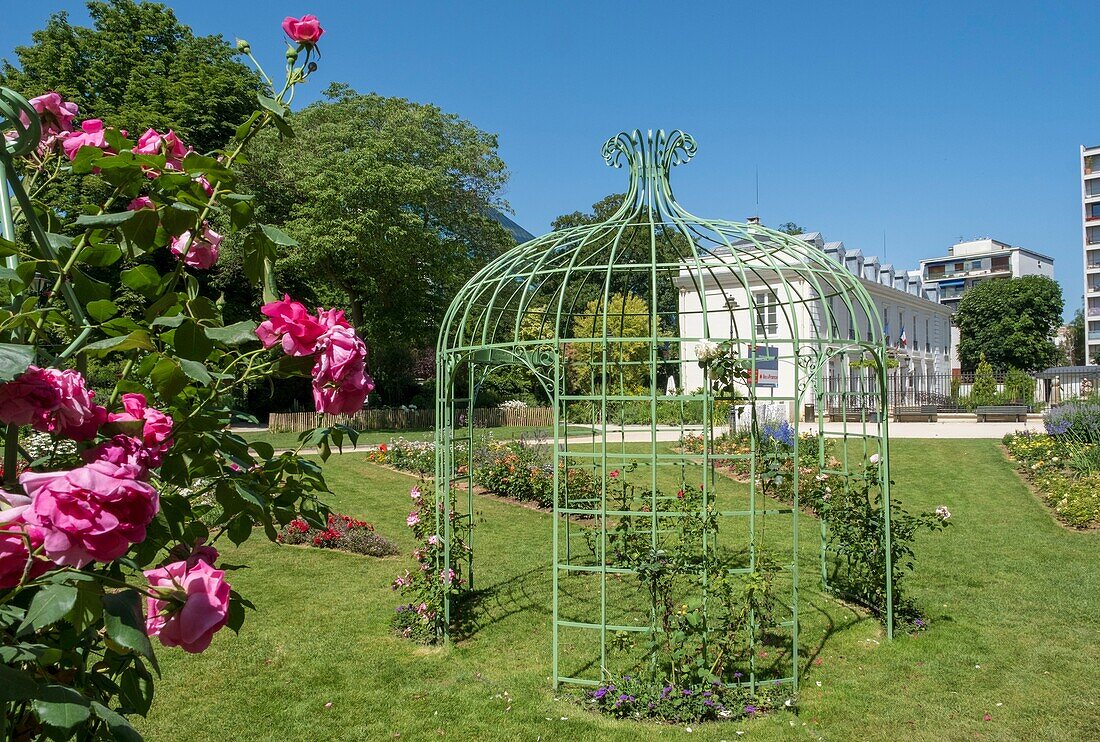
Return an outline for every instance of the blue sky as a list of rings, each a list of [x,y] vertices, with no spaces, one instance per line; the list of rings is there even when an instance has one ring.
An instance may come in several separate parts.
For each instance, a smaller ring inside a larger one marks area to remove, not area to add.
[[[280,23],[285,15],[317,14],[326,30],[321,69],[305,103],[332,79],[363,90],[434,103],[497,135],[511,176],[506,195],[517,222],[539,235],[556,215],[580,209],[625,186],[623,172],[605,167],[599,154],[603,140],[624,128],[680,128],[694,135],[700,145],[695,161],[673,172],[679,201],[702,217],[742,219],[758,211],[767,225],[791,220],[871,254],[881,254],[885,232],[887,258],[898,267],[914,267],[920,258],[940,255],[956,240],[986,235],[1053,255],[1069,313],[1081,304],[1081,219],[1078,146],[1100,144],[1100,97],[1097,93],[1095,7],[1084,3],[850,3],[452,2],[358,3],[330,1],[235,3],[190,0],[170,4],[198,32],[244,37],[276,64],[282,53]],[[6,8],[0,32],[0,57],[28,39],[51,12],[66,9],[79,22],[87,17],[81,2],[39,2]],[[754,194],[759,170],[760,206]]]

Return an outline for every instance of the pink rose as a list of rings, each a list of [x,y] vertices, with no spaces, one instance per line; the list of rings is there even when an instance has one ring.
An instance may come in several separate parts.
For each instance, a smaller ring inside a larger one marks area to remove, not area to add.
[[[203,543],[203,539],[199,538],[190,546],[184,543],[179,543],[170,550],[168,558],[174,561],[184,561],[189,569],[201,561],[213,567],[220,555],[218,551],[214,546]]]
[[[116,435],[94,447],[82,451],[81,455],[85,462],[105,461],[118,466],[129,464],[140,469],[142,479],[147,475],[148,470],[160,464],[159,457],[154,460],[154,454],[144,445],[142,441],[127,435]]]
[[[139,393],[128,393],[122,395],[123,413],[111,413],[108,417],[108,422],[127,422],[144,421],[142,442],[151,449],[159,449],[161,453],[169,447],[172,431],[173,421],[171,417],[157,409],[149,406],[145,396]]]
[[[109,562],[123,555],[131,544],[143,541],[146,535],[146,528],[159,509],[159,498],[155,489],[138,479],[143,472],[132,464],[116,464],[102,459],[73,470],[41,473],[27,472],[18,478],[32,502],[25,515],[27,523],[42,528],[45,554],[58,565],[82,567],[92,561]]]
[[[60,393],[61,401],[58,407],[47,417],[44,431],[78,440],[86,440],[94,437],[100,427],[106,420],[107,416],[105,408],[92,402],[96,393],[86,388],[84,378],[77,370],[61,370],[49,368],[41,370],[52,377]]]
[[[61,402],[60,391],[53,378],[38,367],[31,365],[26,371],[13,380],[0,385],[0,421],[9,424],[25,425],[43,421]]]
[[[280,342],[285,353],[292,356],[305,356],[314,354],[318,340],[326,329],[306,309],[303,305],[290,299],[289,295],[284,295],[284,299],[266,304],[261,309],[261,313],[270,318],[259,325],[255,331],[265,348],[270,348]]]
[[[127,207],[127,210],[134,211],[145,209],[153,209],[157,208],[149,196],[139,196],[130,201]]]
[[[81,124],[81,132],[75,133],[65,138],[62,144],[66,156],[71,160],[75,158],[81,147],[86,146],[96,147],[106,151],[110,150],[105,139],[103,122],[99,119],[88,119]]]
[[[181,561],[143,572],[152,588],[163,597],[147,599],[146,631],[150,637],[158,637],[165,647],[179,646],[189,653],[200,653],[208,647],[214,634],[228,622],[230,589],[223,571],[214,569],[208,562],[199,560],[193,566]]]
[[[7,423],[30,424],[37,430],[80,440],[92,439],[106,418],[106,409],[93,403],[94,392],[86,388],[83,376],[78,371],[49,368],[42,369],[32,365],[15,380],[0,385],[0,420]]]
[[[291,40],[305,46],[312,46],[316,44],[324,33],[324,29],[320,25],[316,16],[307,14],[300,18],[286,17],[282,24],[283,30]]]
[[[41,123],[41,138],[38,151],[41,155],[52,149],[67,137],[72,130],[72,121],[79,111],[78,106],[74,103],[64,101],[58,93],[51,91],[29,100],[30,104],[37,114]],[[22,111],[19,115],[20,120],[25,127],[30,125],[29,116]]]
[[[335,326],[322,336],[317,345],[317,360],[312,370],[314,402],[318,411],[333,414],[347,414],[361,409],[367,396],[374,388],[373,380],[365,372],[366,346],[351,327]]]
[[[0,511],[0,589],[10,588],[20,584],[25,572],[29,578],[38,577],[50,567],[49,561],[36,557],[28,573],[26,564],[31,557],[31,552],[42,545],[43,537],[41,529],[27,524],[24,517],[31,504],[30,498],[5,492],[0,489],[0,506],[5,504],[10,506]],[[28,540],[31,551],[27,550]]]
[[[181,258],[186,265],[203,270],[211,268],[218,260],[219,248],[224,237],[205,224],[201,236],[192,237],[191,232],[187,231],[172,239],[170,251],[179,258],[186,248],[186,255]]]
[[[162,154],[166,157],[165,170],[182,170],[182,160],[190,151],[174,131],[170,129],[167,134],[161,134],[150,127],[138,140],[137,145],[132,150],[135,154],[156,155]]]
[[[346,319],[344,311],[334,308],[329,310],[318,309],[318,321],[322,328],[326,331],[336,327],[343,327],[347,328],[351,326]]]

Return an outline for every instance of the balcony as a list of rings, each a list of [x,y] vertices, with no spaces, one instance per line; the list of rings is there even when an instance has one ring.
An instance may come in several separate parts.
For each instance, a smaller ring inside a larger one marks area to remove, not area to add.
[[[1100,341],[1100,330],[1090,330],[1087,334],[1087,339],[1090,341]]]

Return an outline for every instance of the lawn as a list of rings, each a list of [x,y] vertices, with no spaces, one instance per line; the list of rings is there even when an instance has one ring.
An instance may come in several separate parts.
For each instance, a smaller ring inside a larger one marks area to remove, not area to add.
[[[413,562],[405,555],[381,560],[256,542],[222,555],[227,561],[248,561],[253,568],[231,573],[231,582],[258,605],[238,638],[220,634],[206,654],[191,657],[173,649],[160,652],[164,675],[150,719],[139,726],[151,739],[477,739],[610,740],[676,738],[715,740],[744,738],[909,739],[1100,739],[1100,707],[1094,693],[1100,657],[1100,532],[1072,532],[1059,525],[1019,481],[994,441],[899,440],[892,444],[895,493],[913,508],[949,507],[954,527],[918,542],[919,570],[909,588],[931,620],[929,631],[886,642],[877,623],[813,590],[813,569],[803,571],[804,638],[819,660],[806,666],[798,714],[784,712],[747,722],[695,725],[692,730],[610,721],[578,707],[575,691],[550,689],[550,515],[483,497],[477,535],[479,588],[487,588],[473,636],[448,649],[426,649],[391,636],[388,626],[397,599],[388,583]],[[404,526],[411,477],[380,469],[353,454],[332,457],[327,468],[334,508],[371,520],[406,551],[414,546]],[[808,567],[816,559],[811,543],[801,555]]]

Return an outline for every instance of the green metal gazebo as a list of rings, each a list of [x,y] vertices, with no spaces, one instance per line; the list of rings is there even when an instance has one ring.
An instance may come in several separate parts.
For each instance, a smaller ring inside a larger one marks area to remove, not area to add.
[[[478,272],[458,294],[446,314],[438,342],[436,461],[437,532],[445,544],[443,569],[460,571],[471,588],[474,581],[474,407],[485,376],[504,366],[520,366],[542,386],[555,414],[550,436],[554,477],[552,646],[554,683],[598,684],[638,661],[638,646],[646,644],[655,667],[654,640],[668,633],[668,601],[702,618],[698,651],[710,661],[723,627],[717,589],[721,581],[754,575],[769,562],[784,596],[781,615],[767,631],[768,646],[785,645],[765,662],[754,649],[763,634],[754,631],[745,656],[727,667],[722,683],[787,683],[796,691],[799,673],[799,516],[820,540],[821,579],[826,580],[844,559],[826,550],[829,524],[807,521],[798,497],[810,472],[850,480],[873,478],[882,504],[884,573],[890,576],[889,475],[884,387],[886,354],[881,318],[861,280],[807,242],[758,224],[702,219],[683,209],[673,198],[668,172],[696,154],[695,140],[681,132],[635,132],[610,138],[602,150],[607,164],[631,171],[623,203],[607,221],[552,232],[513,248]],[[793,445],[789,503],[770,498],[765,432],[778,423],[797,436],[809,427],[817,446]],[[744,442],[736,451],[716,444],[716,434],[729,427],[729,438]],[[887,633],[893,635],[891,585],[886,581]],[[445,605],[447,626],[457,617],[458,600]],[[826,388],[825,378],[844,375],[846,386]]]

